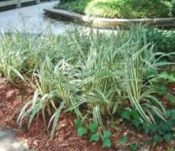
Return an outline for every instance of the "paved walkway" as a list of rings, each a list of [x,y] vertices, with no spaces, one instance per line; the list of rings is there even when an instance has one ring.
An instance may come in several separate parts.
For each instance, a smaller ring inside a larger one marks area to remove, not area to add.
[[[58,1],[53,1],[51,2],[46,2],[36,5],[29,6],[11,10],[0,12],[0,30],[3,30],[4,32],[8,32],[16,30],[24,32],[35,33],[39,33],[46,30],[50,30],[54,33],[57,34],[62,33],[66,30],[69,30],[78,26],[76,24],[60,21],[56,21],[45,16],[43,11],[43,7],[44,8],[50,7],[58,3]]]
[[[20,141],[15,138],[15,133],[13,131],[9,130],[0,130],[0,151],[29,151],[26,140],[20,140]]]

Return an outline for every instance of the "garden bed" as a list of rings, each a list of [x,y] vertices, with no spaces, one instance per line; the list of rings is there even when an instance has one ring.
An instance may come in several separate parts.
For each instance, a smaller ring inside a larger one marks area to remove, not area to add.
[[[89,31],[84,33],[76,30],[57,36],[47,33],[47,37],[43,34],[30,36],[19,32],[7,35],[2,34],[0,38],[0,55],[1,59],[0,64],[0,100],[0,123],[3,128],[10,127],[17,131],[19,137],[24,137],[28,139],[29,146],[35,148],[42,150],[79,150],[97,150],[102,151],[106,149],[112,150],[130,150],[134,151],[145,148],[149,150],[163,150],[168,149],[174,146],[175,134],[175,106],[174,85],[175,81],[174,68],[174,40],[175,32],[157,29],[150,29],[143,26],[132,26],[129,30],[105,34],[105,33]]]
[[[43,122],[42,117],[38,117],[33,123],[29,130],[27,127],[27,123],[24,124],[22,128],[20,128],[16,121],[19,114],[23,105],[25,104],[27,99],[31,98],[33,93],[32,88],[23,85],[22,87],[16,86],[7,82],[4,78],[0,78],[1,82],[0,87],[0,122],[1,128],[9,128],[16,132],[16,137],[19,139],[26,139],[30,149],[34,149],[37,151],[77,151],[85,151],[89,150],[94,151],[107,151],[103,148],[102,148],[100,143],[90,143],[86,137],[81,138],[77,136],[76,129],[73,122],[75,118],[72,114],[67,113],[61,114],[60,119],[58,123],[58,131],[54,139],[51,139],[47,130]],[[115,129],[113,131],[112,140],[113,144],[113,148],[107,150],[110,151],[123,150],[127,150],[129,144],[125,144],[124,146],[119,143],[120,138],[127,135],[130,138],[128,143],[135,144],[141,144],[149,138],[147,135],[139,134],[134,131],[131,127],[121,122],[119,127],[117,129],[117,133]],[[141,145],[141,150],[146,149],[150,151],[165,151],[170,145],[173,146],[173,144],[161,143],[162,144],[145,145]]]
[[[33,93],[31,88],[28,87],[23,85],[22,87],[17,87],[9,83],[2,78],[0,78],[1,82],[0,87],[0,122],[1,128],[5,128],[3,129],[9,128],[13,130],[17,133],[17,137],[21,139],[27,139],[29,147],[32,149],[35,149],[43,151],[74,151],[72,150],[80,151],[85,150],[85,149],[94,151],[98,150],[101,151],[105,151],[98,145],[89,143],[86,139],[82,139],[77,136],[73,122],[74,117],[70,114],[62,114],[60,118],[60,121],[58,126],[59,132],[56,136],[54,140],[51,140],[46,128],[41,117],[34,121],[30,129],[28,131],[27,124],[27,123],[22,126],[24,127],[20,128],[19,126],[16,122],[21,109],[27,99],[31,98]]]

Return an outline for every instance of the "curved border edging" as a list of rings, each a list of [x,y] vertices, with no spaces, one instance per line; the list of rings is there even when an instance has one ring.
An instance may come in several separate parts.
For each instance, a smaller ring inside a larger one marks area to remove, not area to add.
[[[175,27],[175,18],[152,18],[134,19],[127,19],[107,18],[91,17],[86,15],[78,14],[80,13],[71,12],[66,10],[51,8],[47,8],[43,10],[45,11],[45,13],[52,17],[57,17],[68,20],[71,20],[75,22],[81,22],[93,26],[91,27],[100,28],[104,28],[111,29],[119,27],[123,27],[128,25],[130,24],[139,23],[148,24],[153,26],[162,27]]]

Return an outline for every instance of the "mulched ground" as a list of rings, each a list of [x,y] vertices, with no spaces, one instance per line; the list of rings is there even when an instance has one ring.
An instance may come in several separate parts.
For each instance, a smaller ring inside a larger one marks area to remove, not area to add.
[[[35,149],[39,151],[105,151],[105,149],[101,147],[101,143],[89,143],[87,137],[81,138],[76,135],[76,130],[73,123],[73,119],[74,119],[73,115],[69,113],[65,113],[61,114],[58,125],[58,130],[54,139],[51,141],[49,134],[46,129],[43,122],[42,118],[38,117],[38,119],[34,121],[29,130],[27,128],[27,124],[25,125],[20,129],[18,124],[16,122],[18,116],[21,108],[25,103],[32,95],[33,93],[32,89],[24,85],[19,87],[13,85],[9,83],[5,82],[5,80],[1,78],[0,81],[0,124],[1,128],[10,128],[14,130],[17,134],[18,139],[27,139],[28,144],[30,148]],[[109,151],[117,151],[121,150],[124,151],[128,150],[126,146],[121,147],[118,142],[119,138],[126,135],[128,136],[130,142],[133,143],[144,142],[148,137],[144,135],[138,134],[131,128],[122,123],[117,131],[112,130],[113,136],[112,135],[113,148],[109,149]],[[162,144],[147,146],[142,146],[140,150],[151,151],[164,151],[167,145],[163,143]]]

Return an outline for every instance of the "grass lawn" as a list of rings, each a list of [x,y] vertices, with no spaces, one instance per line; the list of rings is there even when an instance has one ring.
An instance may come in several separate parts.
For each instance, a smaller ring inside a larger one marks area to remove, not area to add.
[[[66,9],[76,12],[92,16],[104,17],[115,18],[141,18],[148,17],[152,18],[153,17],[171,17],[172,15],[172,10],[173,4],[167,0],[161,0],[163,1],[157,0],[66,0],[62,0],[64,1],[57,5],[57,8]]]

